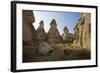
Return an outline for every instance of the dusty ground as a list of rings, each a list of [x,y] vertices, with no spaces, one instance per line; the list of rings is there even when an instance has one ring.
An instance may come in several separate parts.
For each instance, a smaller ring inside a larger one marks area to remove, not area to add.
[[[44,61],[42,62],[47,61],[54,61],[69,60],[79,60],[90,59],[90,53],[91,55],[90,50],[81,48],[81,47],[73,45],[74,44],[48,44],[50,45],[55,49],[51,52],[45,55],[42,55],[37,52],[33,50],[33,53],[32,51],[30,52],[34,54],[30,54],[30,53],[29,51],[29,56],[33,56],[33,57],[29,59],[29,58],[24,57],[23,62],[39,62]]]

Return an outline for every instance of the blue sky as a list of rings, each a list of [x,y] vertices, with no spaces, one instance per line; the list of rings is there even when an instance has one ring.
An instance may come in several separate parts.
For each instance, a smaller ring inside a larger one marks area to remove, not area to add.
[[[66,26],[69,30],[69,32],[73,33],[73,29],[75,26],[77,22],[80,17],[80,13],[72,12],[61,12],[47,11],[33,11],[35,18],[35,22],[33,24],[36,30],[38,28],[39,24],[39,23],[42,19],[44,22],[44,28],[47,33],[50,28],[50,21],[51,23],[52,19],[55,19],[57,24],[57,27],[61,35],[63,32],[63,28]]]

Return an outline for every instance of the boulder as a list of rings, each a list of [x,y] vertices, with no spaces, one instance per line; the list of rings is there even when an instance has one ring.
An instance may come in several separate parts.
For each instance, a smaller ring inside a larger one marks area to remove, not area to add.
[[[46,42],[42,42],[39,47],[39,53],[43,55],[45,55],[51,53],[54,49]]]

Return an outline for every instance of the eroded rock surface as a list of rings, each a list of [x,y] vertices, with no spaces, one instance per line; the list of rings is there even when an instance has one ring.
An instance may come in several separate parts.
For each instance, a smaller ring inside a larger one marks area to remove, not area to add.
[[[79,43],[77,44],[79,45],[83,48],[85,48],[90,49],[91,47],[90,48],[91,42],[90,44],[91,40],[91,14],[89,13],[81,13],[80,16],[80,18],[77,24],[74,29],[75,33],[75,40],[76,38],[75,43]]]
[[[61,37],[59,32],[57,28],[57,24],[55,20],[56,19],[53,19],[50,24],[50,28],[47,34],[47,39],[49,43],[62,43],[62,37]]]
[[[22,19],[23,23],[22,24],[23,30],[22,34],[23,40],[23,62],[32,61],[34,60],[34,57],[37,52],[36,51],[37,47],[38,49],[38,43],[37,34],[35,29],[33,25],[31,24],[35,22],[35,18],[32,10],[23,10],[22,13],[23,15]]]
[[[40,43],[41,42],[47,41],[46,33],[44,29],[44,24],[43,20],[39,22],[41,23],[38,24],[40,24],[38,28],[37,29],[37,37]]]

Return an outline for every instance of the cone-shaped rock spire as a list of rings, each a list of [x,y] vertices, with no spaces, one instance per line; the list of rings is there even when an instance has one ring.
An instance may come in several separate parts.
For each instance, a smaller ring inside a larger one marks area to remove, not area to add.
[[[39,41],[41,42],[46,41],[46,33],[44,29],[44,24],[43,20],[39,22],[41,23],[38,24],[40,24],[38,28],[37,29],[37,36]]]
[[[47,34],[47,38],[48,42],[53,43],[61,43],[62,41],[62,37],[61,37],[57,28],[57,24],[55,19],[53,19],[50,24],[50,28]]]

